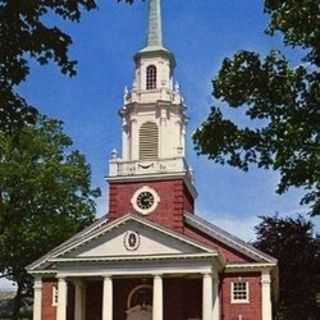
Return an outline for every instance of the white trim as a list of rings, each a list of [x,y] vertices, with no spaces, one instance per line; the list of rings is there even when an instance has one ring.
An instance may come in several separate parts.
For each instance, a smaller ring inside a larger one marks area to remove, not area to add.
[[[225,267],[225,273],[230,273],[242,271],[240,272],[256,272],[254,271],[260,272],[263,270],[269,270],[273,269],[278,265],[274,263],[248,263],[240,264],[242,263],[238,264],[227,264]]]
[[[73,243],[68,247],[64,248],[66,249],[56,254],[51,257],[54,258],[63,255],[71,251],[104,234],[125,223],[129,221],[134,221],[140,223],[174,238],[189,244],[206,252],[213,253],[217,253],[211,248],[199,243],[183,235],[177,233],[162,226],[156,224],[138,215],[128,214],[128,215],[121,217],[113,222],[104,226],[99,230],[93,233],[86,238],[82,239],[77,242]],[[52,259],[47,260],[52,261]]]
[[[152,188],[148,186],[142,186],[144,187],[139,188],[134,194],[130,202],[135,210],[140,213],[144,215],[147,215],[153,212],[158,206],[160,202],[160,198],[157,192]],[[140,208],[137,203],[138,198],[141,193],[144,193],[142,192],[147,192],[151,194],[153,197],[154,202],[153,203],[151,207],[147,209]]]
[[[43,287],[42,278],[40,277],[36,277],[34,281],[34,292],[33,311],[33,320],[41,320],[42,318],[42,297],[43,299],[42,291]]]
[[[119,263],[98,265],[93,263],[83,263],[81,264],[77,262],[74,263],[58,265],[57,277],[102,277],[106,275],[111,275],[115,277],[125,277],[136,276],[149,277],[153,274],[171,275],[196,274],[211,273],[215,266],[215,262],[211,260],[207,261],[193,261],[165,261],[161,263],[156,261],[147,263],[145,262],[137,263],[136,261],[125,263],[126,262]]]
[[[155,255],[127,256],[123,256],[101,257],[83,257],[61,258],[53,258],[48,260],[51,262],[67,263],[72,262],[111,262],[134,261],[150,261],[173,260],[194,260],[215,258],[219,255],[215,253],[207,253],[201,254],[195,253],[197,254],[183,254],[161,255]]]
[[[272,283],[270,270],[263,270],[261,274],[261,285],[262,305],[262,320],[272,320],[272,311],[271,290],[271,285]]]
[[[250,302],[250,288],[249,281],[245,280],[243,280],[240,278],[239,280],[235,280],[231,282],[231,289],[230,287],[231,293],[231,304],[249,304]],[[234,285],[238,283],[245,283],[246,287],[246,299],[235,299],[234,293],[235,295],[235,290]]]
[[[59,252],[61,250],[67,245],[71,245],[69,244],[76,242],[81,236],[81,238],[98,228],[102,225],[107,223],[107,218],[108,217],[104,216],[103,217],[97,220],[90,225],[67,240],[55,248],[51,250],[46,254],[35,261],[31,264],[26,267],[26,270],[31,274],[35,272],[32,270],[40,266],[47,261],[46,259],[50,257],[52,255]],[[45,270],[43,270],[42,273],[51,273],[51,271]]]
[[[128,182],[137,181],[137,182],[141,181],[145,182],[150,181],[157,181],[161,178],[161,181],[174,180],[178,178],[182,178],[184,181],[189,191],[194,199],[198,198],[198,193],[194,185],[191,180],[189,173],[187,170],[175,173],[171,173],[149,174],[145,174],[129,176],[123,176],[113,177],[109,176],[105,178],[107,182],[111,183],[116,182]]]

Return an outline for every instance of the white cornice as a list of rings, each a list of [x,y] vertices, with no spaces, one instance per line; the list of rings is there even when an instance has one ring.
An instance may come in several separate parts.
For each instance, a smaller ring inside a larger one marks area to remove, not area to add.
[[[226,273],[241,272],[256,272],[254,271],[260,272],[267,269],[271,271],[271,270],[276,268],[278,264],[274,263],[240,263],[238,264],[227,264],[225,267],[225,271]]]
[[[111,177],[109,176],[104,178],[110,183],[118,182],[120,183],[133,182],[138,181],[136,182],[147,181],[157,181],[161,180],[165,181],[179,179],[177,178],[182,178],[184,181],[189,191],[194,199],[198,198],[198,193],[196,189],[186,171],[181,172],[172,173],[148,174],[137,175],[127,176],[119,176]]]
[[[152,261],[175,260],[205,260],[215,258],[219,255],[216,253],[205,253],[203,254],[185,254],[163,255],[156,255],[124,256],[102,257],[83,257],[61,258],[53,258],[49,259],[50,262],[61,263],[84,262],[100,262],[107,263],[129,261]]]

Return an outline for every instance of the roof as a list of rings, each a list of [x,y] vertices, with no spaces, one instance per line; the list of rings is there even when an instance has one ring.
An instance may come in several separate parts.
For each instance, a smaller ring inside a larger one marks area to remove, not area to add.
[[[66,254],[80,247],[85,245],[91,241],[100,237],[108,232],[113,230],[130,221],[134,221],[145,226],[163,233],[167,236],[197,248],[201,250],[205,253],[217,255],[217,252],[210,247],[180,233],[153,222],[139,215],[133,214],[128,214],[109,223],[106,215],[90,226],[48,253],[26,268],[30,272],[40,269],[46,269],[53,263],[59,261],[59,258],[65,258]],[[108,258],[112,260],[112,256]]]
[[[193,239],[190,237],[153,222],[146,218],[135,214],[128,214],[108,223],[108,216],[106,215],[97,220],[91,225],[86,228],[58,246],[42,257],[27,267],[28,272],[41,269],[50,271],[50,266],[59,260],[65,257],[65,254],[79,247],[84,245],[88,242],[129,221],[135,221],[165,234],[171,237],[200,248],[205,252],[211,253],[214,251],[211,247]],[[261,251],[244,241],[202,218],[193,214],[184,213],[184,223],[192,227],[197,231],[205,234],[211,238],[220,242],[242,254],[253,259],[254,263],[266,263],[272,265],[277,265],[277,260],[269,255]]]
[[[277,259],[259,250],[250,244],[242,240],[236,236],[231,234],[212,223],[196,215],[188,213],[185,213],[184,217],[187,224],[191,226],[197,230],[202,232],[210,237],[219,241],[229,247],[234,249],[239,252],[259,262],[277,263]]]

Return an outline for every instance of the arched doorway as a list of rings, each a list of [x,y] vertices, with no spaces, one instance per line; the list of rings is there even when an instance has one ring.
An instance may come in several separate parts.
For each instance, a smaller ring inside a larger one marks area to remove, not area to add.
[[[127,306],[127,320],[152,320],[152,285],[139,285],[131,291],[128,297]]]

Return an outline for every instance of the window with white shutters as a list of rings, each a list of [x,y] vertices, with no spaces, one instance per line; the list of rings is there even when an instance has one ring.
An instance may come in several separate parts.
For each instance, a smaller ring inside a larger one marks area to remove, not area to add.
[[[145,160],[154,160],[158,158],[159,133],[157,124],[153,122],[146,122],[141,126],[139,134],[139,156],[140,160],[144,161]]]

